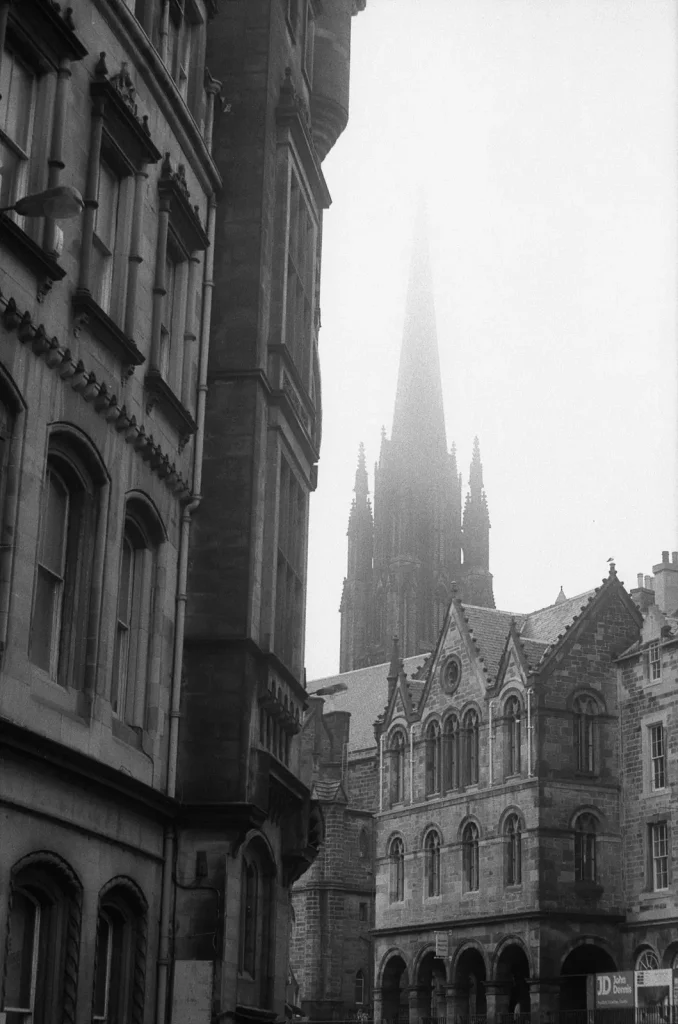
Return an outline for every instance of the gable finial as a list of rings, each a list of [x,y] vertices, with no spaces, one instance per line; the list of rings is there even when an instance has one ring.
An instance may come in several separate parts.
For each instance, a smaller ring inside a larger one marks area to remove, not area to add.
[[[616,569],[616,565],[613,557],[611,557],[607,560],[609,564],[609,577],[616,577],[617,575]]]

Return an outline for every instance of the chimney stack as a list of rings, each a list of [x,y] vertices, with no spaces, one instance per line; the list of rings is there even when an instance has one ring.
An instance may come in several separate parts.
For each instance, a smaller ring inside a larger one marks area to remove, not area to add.
[[[672,553],[672,560],[669,560],[669,551],[662,551],[662,562],[653,566],[655,598],[656,604],[663,613],[673,616],[678,612],[678,553]]]

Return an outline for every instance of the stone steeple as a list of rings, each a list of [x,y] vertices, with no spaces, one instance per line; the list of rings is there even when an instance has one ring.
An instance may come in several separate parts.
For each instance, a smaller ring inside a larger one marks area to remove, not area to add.
[[[492,583],[492,575],[489,571],[489,537],[490,523],[488,505],[483,483],[483,471],[480,453],[479,439],[475,437],[469,476],[469,490],[466,497],[463,517],[462,542],[464,562],[465,597],[466,603],[491,607],[495,607]]]
[[[477,440],[470,472],[470,491],[462,523],[462,487],[454,445],[448,453],[430,259],[423,213],[418,217],[409,280],[391,438],[382,432],[380,453],[374,476],[374,517],[367,515],[367,480],[362,453],[359,458],[354,501],[350,512],[348,569],[341,604],[341,672],[389,660],[393,636],[399,636],[402,658],[431,650],[441,629],[452,592],[452,581],[457,581],[462,600],[494,607],[489,570],[489,521]]]
[[[371,620],[374,530],[372,509],[369,496],[364,445],[360,442],[354,489],[354,496],[349,517],[348,532],[348,564],[340,608],[342,625],[340,647],[340,672],[369,665],[368,650],[371,643]]]

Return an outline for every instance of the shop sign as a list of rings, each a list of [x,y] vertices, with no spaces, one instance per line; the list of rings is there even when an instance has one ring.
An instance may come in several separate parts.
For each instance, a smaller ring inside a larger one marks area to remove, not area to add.
[[[634,971],[627,971],[601,974],[596,974],[595,997],[595,1008],[634,1007]]]
[[[444,959],[448,957],[449,953],[449,939],[448,932],[444,931],[435,931],[435,956],[438,958]]]

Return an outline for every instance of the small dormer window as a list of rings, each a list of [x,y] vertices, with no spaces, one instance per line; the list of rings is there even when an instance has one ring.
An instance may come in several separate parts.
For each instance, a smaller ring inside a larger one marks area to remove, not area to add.
[[[649,647],[649,678],[651,682],[658,681],[661,677],[661,657],[659,641],[653,641]]]

